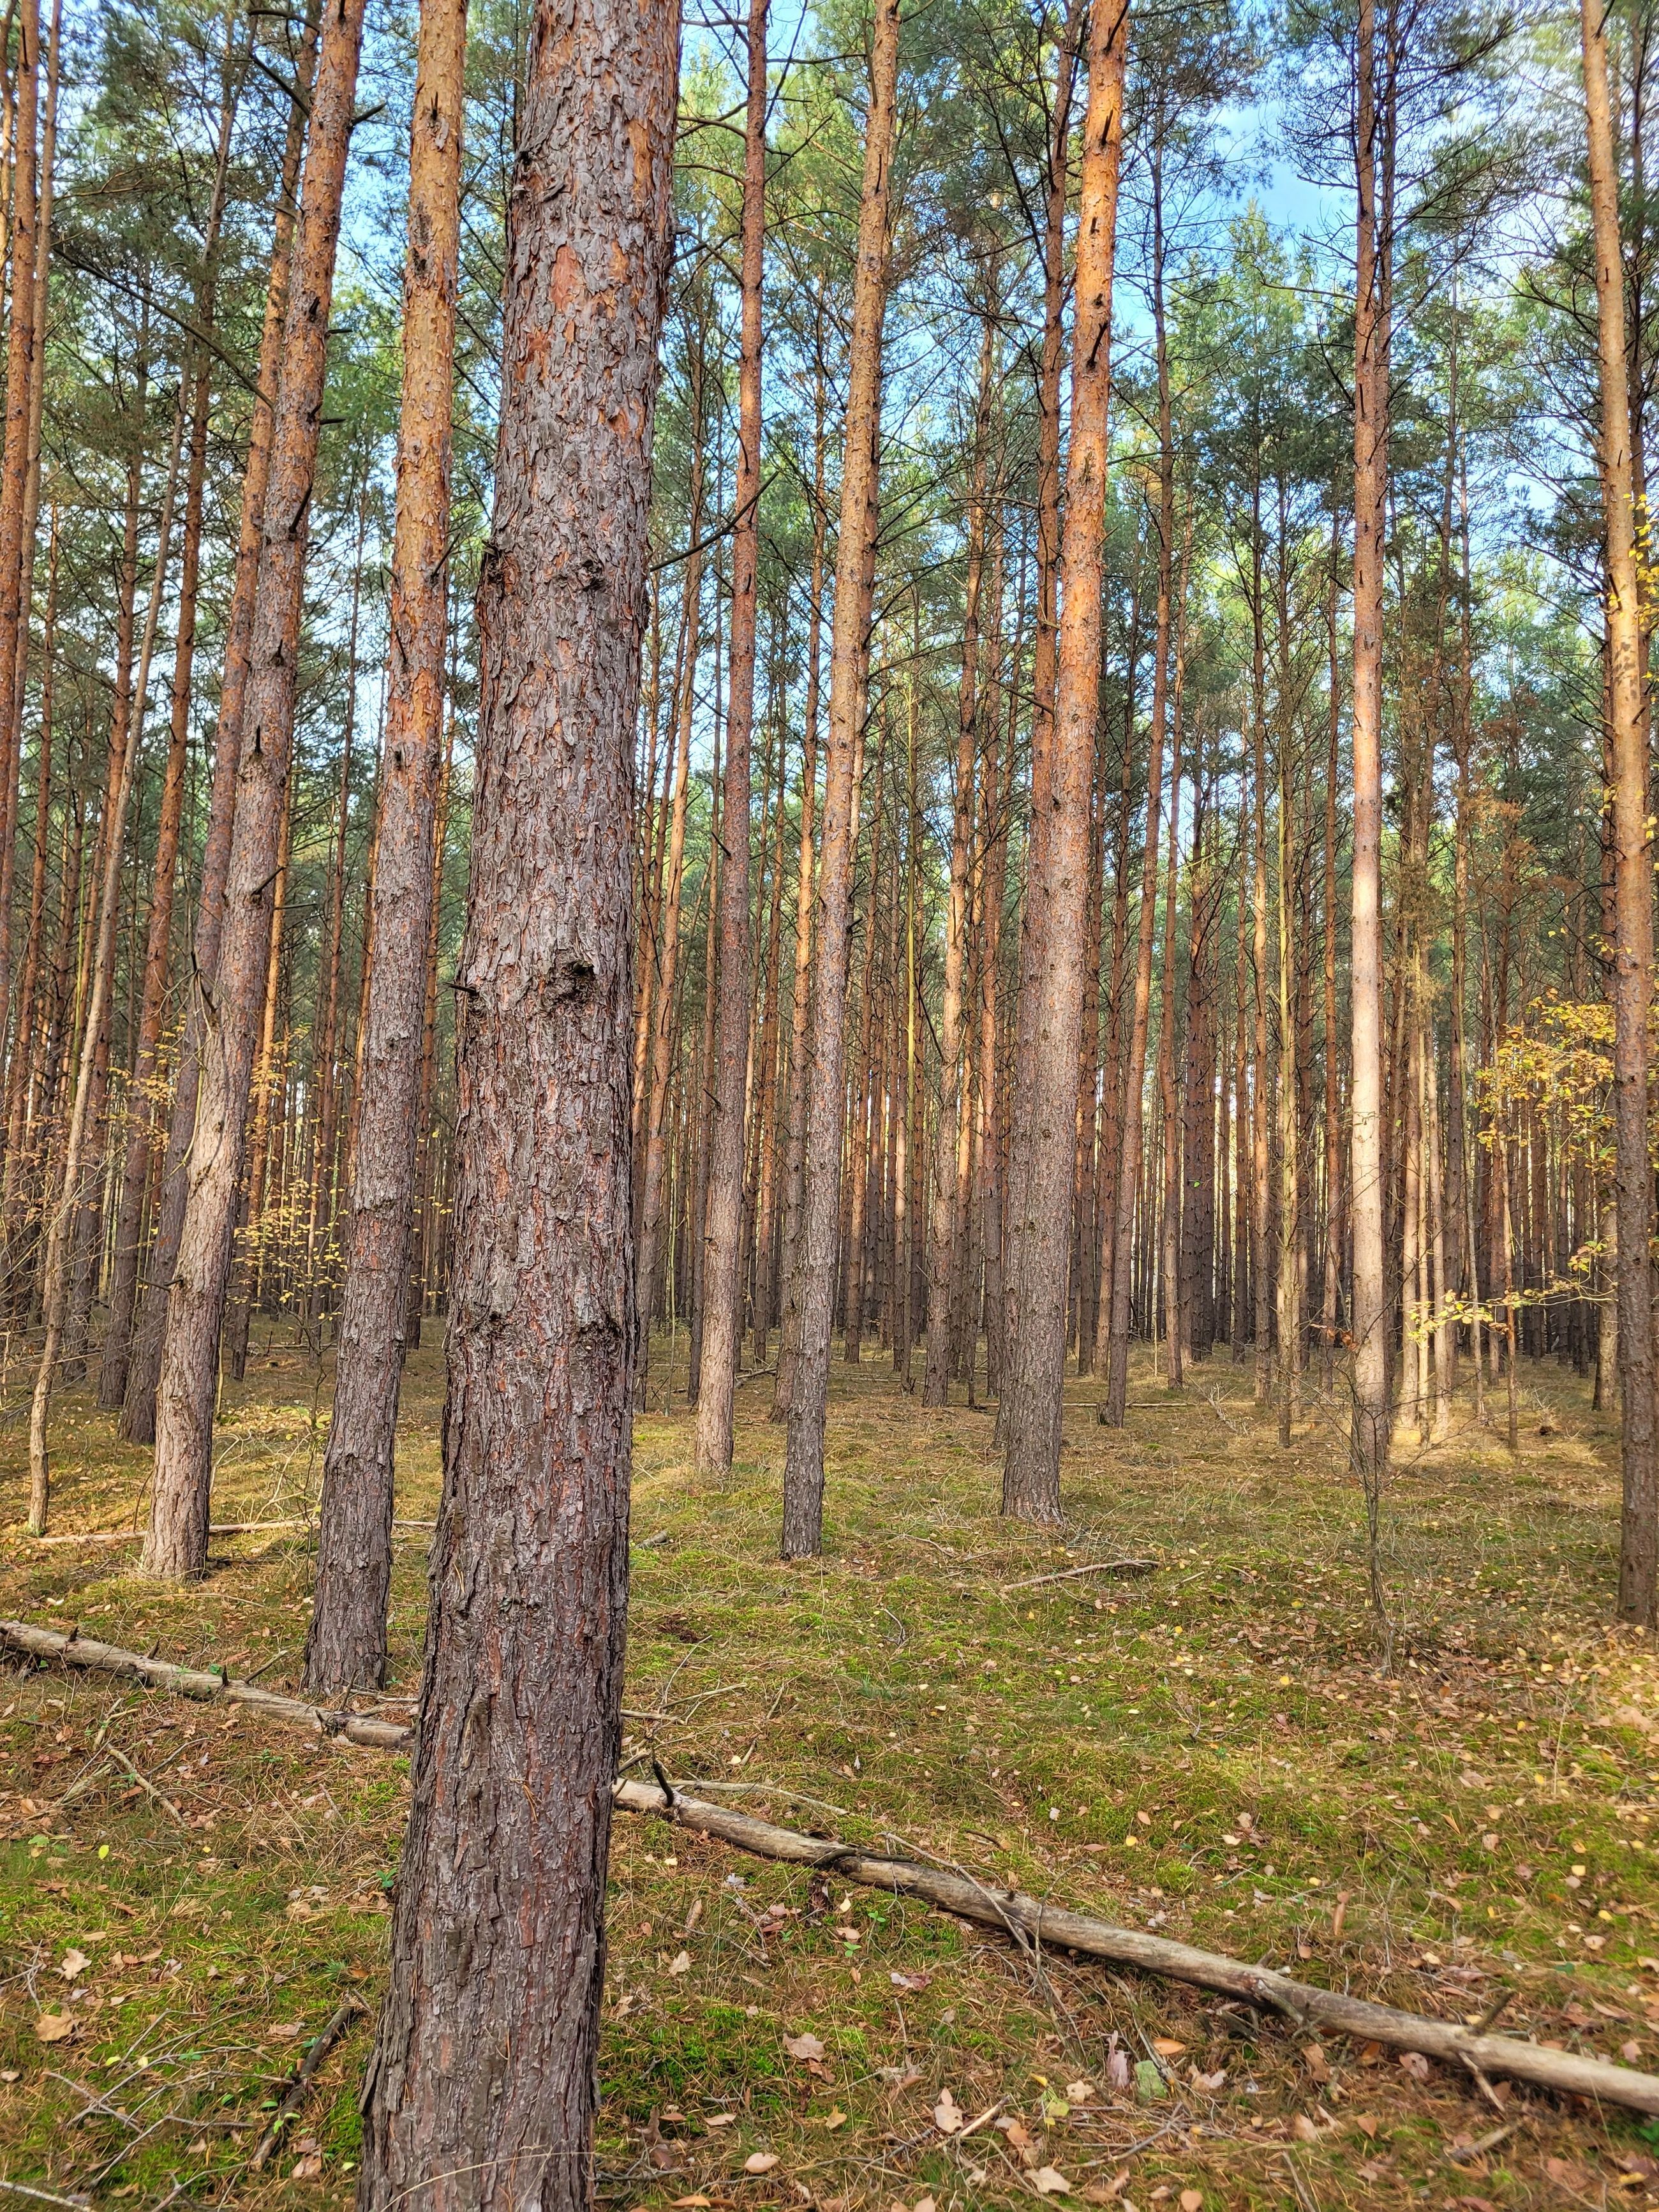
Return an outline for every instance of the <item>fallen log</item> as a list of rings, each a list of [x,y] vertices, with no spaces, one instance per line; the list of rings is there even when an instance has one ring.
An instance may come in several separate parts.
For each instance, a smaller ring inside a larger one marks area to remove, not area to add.
[[[1275,2011],[1300,2033],[1338,2035],[1435,2058],[1460,2069],[1480,2088],[1497,2076],[1659,2116],[1659,2077],[1613,2063],[1398,2009],[1297,1981],[1277,1971],[1096,1919],[949,1869],[870,1853],[839,1839],[787,1828],[664,1785],[623,1778],[613,1784],[613,1802],[623,1811],[662,1817],[687,1830],[769,1861],[817,1868],[854,1885],[910,1896],[968,1922],[1004,1932],[1025,1947],[1065,1950],[1231,1996],[1256,2009]],[[275,1718],[374,1747],[407,1751],[413,1744],[413,1729],[323,1710],[241,1683],[25,1622],[0,1620],[0,1644],[30,1656],[139,1679],[195,1698],[246,1704]]]

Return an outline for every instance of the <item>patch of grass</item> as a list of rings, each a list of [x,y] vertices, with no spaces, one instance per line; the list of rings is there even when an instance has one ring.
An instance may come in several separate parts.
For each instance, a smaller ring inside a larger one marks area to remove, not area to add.
[[[1335,1409],[1312,1406],[1284,1455],[1238,1369],[1211,1362],[1178,1400],[1138,1366],[1126,1431],[1100,1427],[1091,1381],[1069,1384],[1062,1534],[1002,1522],[990,1419],[975,1408],[925,1412],[876,1356],[834,1370],[826,1557],[787,1568],[775,1558],[782,1434],[766,1421],[763,1384],[738,1393],[738,1464],[721,1482],[695,1474],[688,1416],[651,1413],[637,1424],[627,1755],[777,1818],[963,1865],[1076,1906],[1424,2011],[1474,2018],[1510,1988],[1505,2028],[1659,2065],[1654,1655],[1611,1621],[1616,1539],[1616,1435],[1563,1370],[1528,1369],[1519,1458],[1468,1416],[1435,1450],[1401,1455],[1384,1539],[1397,1630],[1386,1675],[1364,1598],[1363,1527]],[[1194,1992],[1013,1948],[911,1904],[738,1856],[653,1820],[619,1819],[613,1847],[599,2186],[619,2206],[1016,2203],[1048,2165],[1085,2201],[1375,2206],[1642,2197],[1659,2130],[1508,2089],[1501,2119],[1462,2081],[1340,2045],[1321,2053],[1271,2021]],[[377,1996],[408,1784],[403,1762],[86,1675],[41,1670],[1,1680],[0,2175],[151,2210],[177,2186],[202,2203],[347,2202],[368,2021],[338,2045],[270,2172],[256,2179],[246,2160],[287,2073],[347,1990]],[[215,1539],[215,1571],[185,1593],[140,1583],[130,1546],[32,1546],[16,1527],[0,1534],[0,1607],[293,1686],[307,1608],[311,1544],[304,1528]],[[223,1403],[216,1520],[305,1521],[315,1505],[328,1378],[271,1342]],[[64,1396],[55,1527],[108,1531],[141,1520],[146,1466],[82,1395]],[[400,1441],[400,1514],[429,1520],[437,1494],[441,1355],[430,1343],[410,1364]],[[416,1681],[425,1603],[423,1534],[401,1531],[392,1601],[394,1691]],[[1125,1555],[1158,1559],[1157,1574],[1012,1585]],[[932,2117],[943,2091],[981,2128],[953,2143]],[[20,1498],[22,1431],[10,1425],[1,1462]],[[1515,2122],[1489,2152],[1449,2155]]]

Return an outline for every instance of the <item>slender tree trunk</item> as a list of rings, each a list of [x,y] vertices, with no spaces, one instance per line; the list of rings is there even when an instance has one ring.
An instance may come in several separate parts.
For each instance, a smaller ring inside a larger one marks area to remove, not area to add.
[[[779,1036],[782,903],[787,797],[782,715],[776,714],[779,758],[769,917],[756,1091],[760,1125],[754,1232],[755,1256],[753,1327],[754,1365],[764,1366],[775,1315],[780,1084]]]
[[[1014,1105],[1025,1127],[1010,1149],[1027,1163],[1021,1199],[1028,1225],[1016,1254],[1018,1330],[1012,1346],[1004,1420],[1004,1513],[1039,1523],[1059,1521],[1061,1407],[1082,1009],[1089,812],[1098,696],[1113,281],[1128,23],[1127,0],[1093,0],[1087,34],[1089,79],[1077,246],[1076,301],[1056,698],[1042,876],[1027,894],[1042,902],[1030,1065]]]
[[[1279,1057],[1277,1069],[1279,1213],[1277,1308],[1277,1437],[1281,1449],[1291,1449],[1299,1386],[1303,1323],[1299,1228],[1302,1203],[1297,1073],[1297,1026],[1294,1007],[1293,856],[1296,821],[1289,711],[1281,713],[1278,749],[1279,815],[1277,844]],[[1289,655],[1288,623],[1281,622],[1281,668]],[[1281,704],[1287,708],[1288,683],[1281,673]]]
[[[762,289],[764,248],[767,84],[767,0],[750,0],[740,283],[742,305],[738,439],[732,557],[731,655],[723,805],[726,831],[720,884],[720,947],[704,1237],[702,1331],[695,1440],[696,1464],[705,1472],[723,1470],[731,1465],[732,1399],[742,1338],[742,1246],[744,1152],[744,1128],[752,998],[749,863],[751,748],[755,686],[762,423]]]
[[[43,1066],[40,1048],[45,1038],[40,990],[44,965],[48,855],[51,825],[54,744],[56,634],[59,550],[58,508],[54,501],[52,515],[43,641],[33,852],[24,963],[18,998],[18,1022],[9,1079],[9,1097],[3,1212],[4,1246],[15,1284],[18,1269],[19,1194],[31,1166],[21,1156],[32,1133],[31,1112],[40,1097]]]
[[[138,332],[137,368],[130,412],[131,428],[115,624],[114,678],[104,793],[93,869],[94,883],[101,882],[110,826],[114,819],[130,746],[134,702],[134,655],[138,634],[137,583],[143,452],[148,411],[149,301],[145,295]],[[94,1259],[102,1214],[97,1191],[106,1130],[113,982],[102,1000],[80,1158],[76,1217],[66,1232],[69,1285],[60,1345],[58,1379],[76,1385],[83,1380],[90,1330]],[[95,895],[89,907],[82,949],[85,979],[77,1000],[84,1010],[92,988],[92,947],[98,940],[99,909]],[[182,390],[174,411],[175,433],[181,428],[185,412]],[[152,578],[151,601],[163,580],[159,568]]]
[[[776,1378],[769,1419],[778,1424],[787,1422],[799,1350],[801,1310],[800,1238],[804,1211],[807,1107],[810,1085],[814,850],[817,742],[821,695],[822,620],[828,518],[825,496],[826,393],[823,357],[823,301],[821,289],[817,302],[817,343],[814,382],[814,442],[813,524],[803,725],[799,840],[793,915],[794,963],[787,1093],[787,1126],[781,1273],[783,1292]]]
[[[204,1026],[200,1104],[178,1262],[172,1281],[157,1399],[155,1474],[143,1569],[151,1575],[192,1580],[205,1570],[218,1348],[245,1148],[246,1113],[270,932],[276,852],[291,763],[298,638],[310,504],[320,428],[330,306],[365,0],[327,0],[313,93],[254,611],[234,820],[210,1019]]]
[[[102,831],[102,875],[79,1067],[56,1203],[50,1223],[43,1281],[46,1336],[32,1399],[29,1441],[30,1480],[29,1530],[38,1535],[46,1532],[50,1495],[48,1437],[52,1390],[67,1324],[75,1231],[84,1199],[83,1172],[94,1129],[94,1109],[101,1042],[106,1066],[107,1015],[115,969],[116,928],[121,899],[125,829],[142,740],[143,712],[167,566],[185,414],[182,392],[176,410],[172,448],[158,531],[155,567],[134,692],[136,707],[125,716],[118,711],[112,725],[109,792]]]
[[[1650,1629],[1659,1621],[1659,1465],[1656,1459],[1655,1379],[1650,1253],[1654,1203],[1648,1128],[1648,1024],[1653,964],[1652,867],[1649,847],[1648,770],[1640,664],[1640,610],[1636,556],[1637,499],[1631,447],[1618,179],[1608,91],[1605,24],[1598,0],[1582,0],[1581,23],[1597,297],[1601,405],[1599,453],[1606,531],[1607,699],[1610,730],[1615,939],[1610,969],[1614,1019],[1614,1098],[1619,1370],[1622,1403],[1623,1495],[1619,1601],[1620,1616]]]
[[[1174,600],[1174,441],[1163,289],[1162,167],[1155,171],[1153,295],[1158,416],[1158,573],[1152,714],[1147,771],[1147,799],[1133,1001],[1126,1057],[1121,1074],[1121,1126],[1113,1235],[1110,1325],[1104,1419],[1109,1426],[1122,1426],[1127,1407],[1128,1350],[1133,1300],[1133,1242],[1144,1146],[1144,1089],[1150,1018],[1158,857],[1161,845],[1164,766],[1172,640],[1176,617]]]
[[[858,235],[830,666],[830,694],[823,834],[814,930],[816,1036],[809,1085],[799,1285],[800,1344],[788,1411],[781,1542],[784,1558],[814,1556],[821,1549],[824,1439],[844,1091],[844,1036],[857,798],[854,774],[867,653],[867,576],[879,526],[879,443],[883,336],[889,284],[890,170],[894,142],[900,0],[876,0],[871,82]]]
[[[442,756],[453,355],[457,295],[466,0],[422,0],[416,65],[404,310],[404,370],[391,584],[391,635],[371,921],[373,952],[362,1045],[362,1076],[351,1163],[349,1214],[332,1417],[324,1462],[314,1607],[306,1643],[306,1687],[319,1699],[383,1683],[392,1548],[395,1433],[402,1362],[422,1072],[428,948],[434,899],[434,826]]]
[[[678,992],[693,709],[700,644],[702,558],[704,380],[704,330],[701,309],[691,357],[692,410],[698,441],[692,457],[689,526],[691,545],[683,588],[680,684],[673,751],[672,812],[658,921],[648,1088],[643,1131],[645,1156],[639,1217],[637,1314],[641,1336],[635,1377],[637,1401],[642,1409],[649,1372],[649,1332],[655,1313],[655,1286],[663,1242],[667,1158],[667,1110],[680,1011]]]
[[[275,1155],[282,1143],[283,1115],[274,1109],[286,1088],[289,1053],[286,1039],[278,1059],[277,1029],[282,997],[283,961],[292,842],[294,793],[291,784],[285,800],[272,896],[272,917],[257,1053],[251,1091],[246,1187],[239,1197],[238,1218],[242,1235],[236,1261],[234,1286],[224,1328],[223,1358],[234,1381],[245,1377],[252,1311],[262,1301],[274,1270],[273,1241],[265,1236],[266,1195]]]
[[[1167,1385],[1171,1390],[1184,1388],[1179,1285],[1181,1112],[1177,1090],[1176,1047],[1176,951],[1179,885],[1179,823],[1181,798],[1186,587],[1191,534],[1190,520],[1184,535],[1173,690],[1168,856],[1165,884],[1159,1037],[1157,1069],[1163,1128],[1159,1251]]]
[[[953,1261],[964,1228],[957,1206],[957,1151],[963,1085],[964,979],[968,949],[969,870],[978,722],[977,679],[980,653],[980,606],[986,535],[986,491],[994,370],[997,289],[994,253],[988,277],[983,315],[969,503],[963,633],[958,697],[951,860],[939,1037],[942,1086],[933,1154],[927,1251],[928,1282],[923,1404],[937,1407],[947,1402],[951,1352],[950,1305]]]
[[[4,1033],[10,999],[12,890],[21,732],[18,672],[27,650],[23,608],[23,573],[34,559],[32,535],[25,541],[33,386],[40,365],[35,276],[38,247],[37,152],[40,52],[38,0],[17,0],[18,52],[11,173],[11,294],[7,357],[3,449],[0,449],[0,1036]]]
[[[201,1056],[222,927],[241,747],[241,729],[274,433],[276,394],[283,368],[298,179],[319,40],[317,21],[310,17],[302,35],[276,203],[255,395],[243,481],[238,544],[226,638],[213,775],[204,843],[188,1006],[158,1188],[153,1243],[137,1324],[119,1428],[127,1441],[148,1444],[155,1439],[155,1406],[169,1293],[176,1263],[189,1187],[186,1169],[196,1126]]]
[[[346,873],[351,779],[355,747],[360,613],[368,506],[366,483],[358,495],[358,526],[346,639],[346,696],[342,729],[337,807],[331,847],[325,938],[319,982],[321,1000],[313,1048],[311,1091],[314,1114],[314,1141],[312,1148],[303,1310],[305,1331],[311,1336],[313,1357],[320,1357],[324,1288],[319,1246],[326,1246],[334,1216],[334,1191],[342,1080],[341,991],[347,890]]]
[[[207,461],[212,356],[209,346],[215,319],[218,253],[240,74],[234,52],[228,52],[223,76],[220,131],[197,302],[197,319],[204,335],[194,360],[177,631],[174,643],[169,743],[157,831],[137,1036],[127,1097],[127,1136],[116,1221],[110,1311],[98,1382],[100,1407],[115,1411],[125,1404],[137,1299],[139,1248],[153,1147],[161,1027],[166,1006],[180,833],[185,791]]]
[[[1356,361],[1354,430],[1353,761],[1351,991],[1351,1096],[1353,1385],[1352,1455],[1365,1492],[1373,1538],[1370,1553],[1372,1605],[1380,1618],[1385,1610],[1374,1538],[1389,1443],[1389,1327],[1385,1283],[1382,1091],[1382,939],[1381,908],[1382,760],[1382,673],[1389,349],[1383,263],[1389,248],[1378,219],[1375,0],[1359,0],[1358,61]]]
[[[1088,0],[1067,0],[1057,40],[1046,142],[1042,248],[1044,279],[1042,343],[1037,377],[1036,583],[1030,722],[1030,794],[1025,854],[1026,895],[1022,910],[1010,1089],[1013,1092],[1004,1182],[1003,1254],[1005,1366],[1012,1358],[1020,1321],[1018,1297],[1024,1277],[1023,1248],[1032,1218],[1027,1188],[1029,1164],[1023,1148],[1039,1103],[1024,1094],[1033,1063],[1033,1042],[1044,956],[1040,933],[1048,919],[1043,906],[1031,898],[1030,885],[1046,879],[1046,846],[1051,809],[1049,788],[1056,691],[1060,574],[1062,556],[1061,445],[1066,283],[1065,226],[1070,185],[1070,149],[1079,47]],[[996,1440],[1006,1446],[1006,1404],[999,1400]]]

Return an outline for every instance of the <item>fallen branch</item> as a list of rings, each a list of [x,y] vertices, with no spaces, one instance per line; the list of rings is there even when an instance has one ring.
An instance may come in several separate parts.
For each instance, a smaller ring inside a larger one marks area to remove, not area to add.
[[[141,1541],[146,1532],[141,1528],[60,1532],[28,1539],[32,1547],[82,1545]],[[210,1538],[314,1528],[316,1525],[315,1516],[210,1524]],[[436,1528],[434,1521],[398,1519],[393,1523],[394,1529],[432,1530]]]
[[[52,2206],[70,2208],[70,2212],[91,2212],[92,2200],[85,2196],[64,2196],[0,2176],[0,2189]]]
[[[177,1806],[140,1771],[125,1755],[112,1744],[107,1747],[109,1757],[126,1772],[137,1787],[167,1811],[178,1825],[186,1827],[190,1825]]]
[[[261,2171],[278,2145],[283,2129],[303,2102],[321,2065],[353,2021],[368,2009],[361,1999],[353,1996],[341,2004],[311,2045],[279,2102],[274,2116],[254,2149],[250,2161],[252,2171]]]
[[[1102,1573],[1139,1578],[1158,1571],[1160,1562],[1151,1559],[1125,1559],[1090,1564],[1003,1585],[1001,1595]]]
[[[189,1668],[106,1644],[24,1622],[0,1620],[0,1644],[33,1656],[137,1679],[198,1700],[246,1705],[288,1723],[371,1747],[396,1751],[410,1749],[413,1731],[406,1726],[343,1711],[329,1711],[215,1673]]]
[[[998,1888],[950,1870],[866,1853],[839,1839],[806,1834],[661,1786],[622,1778],[613,1785],[613,1802],[621,1810],[656,1816],[769,1861],[828,1869],[850,1884],[912,1896],[966,1921],[1006,1932],[1018,1941],[1062,1949],[1224,1994],[1283,2015],[1297,2032],[1341,2035],[1439,2059],[1474,2078],[1500,2076],[1659,2116],[1659,2075],[1505,2035],[1493,2035],[1307,1984],[1270,1969],[1067,1911],[1018,1891]],[[321,1711],[295,1700],[27,1623],[0,1620],[0,1644],[29,1656],[138,1677],[192,1696],[245,1702],[277,1719],[390,1750],[410,1749],[413,1729]]]

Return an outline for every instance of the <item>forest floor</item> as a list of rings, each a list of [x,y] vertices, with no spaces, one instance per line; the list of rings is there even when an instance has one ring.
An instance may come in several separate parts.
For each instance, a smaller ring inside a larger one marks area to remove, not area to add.
[[[1397,1633],[1385,1674],[1366,1601],[1362,1516],[1334,1413],[1311,1411],[1287,1455],[1224,1357],[1175,1400],[1139,1366],[1126,1431],[1099,1426],[1092,1381],[1068,1384],[1065,1533],[1052,1539],[1000,1522],[990,1417],[960,1405],[933,1413],[899,1390],[885,1355],[834,1370],[825,1557],[789,1568],[775,1557],[782,1434],[766,1422],[768,1383],[740,1389],[738,1464],[725,1482],[696,1476],[684,1411],[638,1422],[627,1748],[780,1820],[902,1844],[1088,1911],[1428,2013],[1475,2019],[1506,1990],[1505,2029],[1659,2067],[1659,1662],[1611,1620],[1616,1559],[1617,1435],[1566,1370],[1523,1367],[1520,1455],[1472,1421],[1395,1476],[1382,1547]],[[1367,2047],[1328,2047],[1199,1992],[1052,1956],[1040,1964],[924,1907],[742,1857],[652,1820],[618,1815],[613,1853],[598,2186],[607,2207],[897,2212],[1030,2203],[1040,2174],[1057,2203],[1213,2209],[1659,2203],[1659,2124],[1498,2086],[1501,2117],[1449,2072]],[[350,2201],[368,2014],[337,2045],[273,2164],[252,2173],[249,2151],[301,2052],[346,1994],[377,1995],[407,1788],[405,1762],[90,1674],[0,1668],[0,2176],[13,2203],[343,2207]],[[0,1612],[294,1686],[311,1557],[303,1527],[218,1538],[206,1583],[183,1593],[137,1580],[130,1544],[31,1543],[21,1531],[27,1376],[14,1364],[0,1421]],[[317,1492],[329,1374],[264,1330],[246,1383],[225,1391],[215,1521],[304,1519]],[[120,1529],[143,1518],[146,1466],[81,1393],[58,1409],[55,1532]],[[399,1511],[418,1522],[435,1510],[441,1359],[431,1334],[404,1389]],[[425,1605],[424,1532],[403,1529],[393,1590],[394,1690],[416,1681]],[[1159,1563],[1146,1578],[1027,1582],[1127,1554]],[[953,2140],[934,2121],[945,2093],[980,2128]]]

